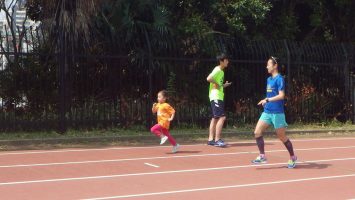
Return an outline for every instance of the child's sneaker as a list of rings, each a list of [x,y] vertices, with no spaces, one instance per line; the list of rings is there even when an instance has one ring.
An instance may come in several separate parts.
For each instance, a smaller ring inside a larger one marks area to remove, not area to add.
[[[180,145],[179,144],[175,144],[177,145],[173,146],[172,153],[177,153],[179,148],[180,148]]]
[[[214,146],[217,147],[225,147],[226,146],[225,142],[221,139],[219,139],[219,140],[215,142]]]
[[[289,159],[287,167],[291,169],[296,167],[297,156],[292,156],[290,160]]]
[[[166,136],[162,137],[161,140],[160,145],[162,145],[167,141],[168,137]]]
[[[215,141],[213,140],[210,141],[209,142],[208,140],[207,145],[212,146],[216,145],[215,144]]]
[[[252,161],[252,163],[257,164],[267,163],[267,160],[265,156],[261,155],[259,155],[256,159]]]

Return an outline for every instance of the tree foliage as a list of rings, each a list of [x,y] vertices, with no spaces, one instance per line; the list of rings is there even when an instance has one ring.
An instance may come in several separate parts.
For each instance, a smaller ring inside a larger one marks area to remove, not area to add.
[[[156,0],[147,1],[143,0],[78,0],[72,1],[74,6],[70,7],[69,1],[61,0],[29,0],[27,6],[29,17],[35,20],[48,21],[54,17],[57,11],[56,7],[60,2],[68,4],[66,8],[74,10],[75,20],[71,22],[75,24],[75,33],[81,33],[92,32],[92,23],[96,23],[98,31],[94,37],[99,34],[103,40],[107,37],[112,38],[118,34],[124,36],[125,41],[130,42],[139,34],[152,31],[163,35],[169,31],[176,34],[197,34],[213,32],[218,32],[253,39],[295,39],[301,41],[305,40],[354,42],[355,28],[355,2],[351,0],[277,0],[273,1],[257,0],[171,0],[168,1]]]
[[[264,94],[262,86],[266,75],[259,62],[271,53],[286,55],[285,46],[279,45],[279,40],[355,42],[355,2],[351,0],[277,0],[273,1],[259,0],[28,0],[26,5],[28,18],[42,23],[40,34],[43,37],[28,55],[15,50],[9,53],[15,56],[0,73],[0,96],[6,107],[16,109],[21,103],[20,109],[27,113],[29,117],[37,118],[49,112],[57,114],[58,106],[58,99],[61,83],[65,82],[68,86],[65,92],[68,96],[68,117],[78,118],[82,121],[97,119],[118,119],[119,123],[141,121],[149,114],[149,99],[153,99],[155,90],[167,88],[177,105],[191,109],[180,112],[194,120],[196,116],[201,116],[207,113],[204,103],[208,101],[206,96],[207,86],[205,77],[216,62],[212,59],[216,53],[222,51],[233,51],[233,56],[250,63],[239,63],[238,68],[231,68],[226,78],[233,80],[234,96],[228,96],[226,106],[235,105],[236,114],[253,117],[258,111],[253,102]],[[327,90],[317,92],[318,85],[312,82],[305,82],[298,76],[295,89],[305,93],[294,99],[293,105],[298,105],[289,110],[294,113],[318,113],[334,115],[333,111],[343,112],[347,107],[333,102],[342,96],[338,89],[340,82],[330,82],[326,79],[319,80],[311,75],[322,69],[327,78],[336,74],[331,66],[327,71],[320,66],[307,65],[306,69],[315,68],[307,74],[300,70],[297,74],[304,74],[307,80],[322,84]],[[316,54],[323,50],[301,50],[296,41],[291,51],[296,50],[300,55],[292,56],[292,61]],[[343,56],[333,56],[325,61],[312,59],[312,62],[335,64],[340,60],[344,61]],[[13,37],[11,44],[14,48],[25,36]],[[0,9],[9,11],[2,0],[0,4]],[[303,106],[304,102],[309,102],[308,111],[304,112]],[[319,102],[332,106],[318,109]],[[10,11],[4,15],[8,21],[12,21]],[[342,48],[332,52],[343,52]],[[295,64],[293,74],[299,66]],[[195,106],[183,106],[188,103]],[[100,112],[108,108],[109,112]],[[4,52],[6,47],[0,46]],[[59,70],[65,68],[64,73]]]

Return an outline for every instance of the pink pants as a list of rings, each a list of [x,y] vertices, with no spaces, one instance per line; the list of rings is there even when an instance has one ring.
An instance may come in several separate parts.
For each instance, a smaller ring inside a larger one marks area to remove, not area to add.
[[[174,146],[176,145],[176,142],[174,138],[172,137],[167,129],[162,127],[161,125],[157,124],[155,125],[151,128],[151,132],[155,134],[156,136],[161,137],[161,133],[162,134],[168,137],[169,142]]]

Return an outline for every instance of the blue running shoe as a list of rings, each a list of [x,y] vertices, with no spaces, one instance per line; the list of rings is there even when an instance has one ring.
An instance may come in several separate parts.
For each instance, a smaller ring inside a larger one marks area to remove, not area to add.
[[[297,167],[296,166],[297,156],[295,156],[291,157],[291,158],[288,162],[288,163],[287,167],[290,169]]]
[[[207,145],[212,146],[216,145],[215,144],[215,141],[213,140],[210,141],[209,142],[208,140]]]
[[[217,140],[219,141],[216,141],[214,146],[217,147],[225,147],[226,146],[225,142],[221,139]]]
[[[251,162],[255,164],[260,164],[267,163],[267,160],[265,156],[259,155],[256,159]]]

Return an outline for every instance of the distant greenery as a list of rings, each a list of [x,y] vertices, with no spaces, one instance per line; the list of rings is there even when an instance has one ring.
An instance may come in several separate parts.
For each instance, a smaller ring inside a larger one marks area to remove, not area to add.
[[[240,36],[251,39],[290,39],[314,41],[325,41],[354,42],[355,34],[354,28],[355,24],[355,2],[351,0],[279,0],[270,1],[260,0],[171,0],[167,1],[163,0],[86,0],[28,0],[27,5],[30,18],[50,23],[54,16],[58,2],[65,2],[62,9],[70,12],[76,18],[74,28],[78,36],[83,32],[91,31],[93,27],[97,27],[97,32],[83,35],[93,38],[114,40],[117,33],[122,34],[127,42],[134,40],[139,36],[151,31],[161,34],[172,32],[176,34],[188,34],[216,32]],[[96,40],[97,44],[103,41]],[[91,47],[97,46],[94,42]]]
[[[273,1],[257,0],[53,0],[28,0],[26,4],[29,17],[33,20],[42,22],[39,32],[44,39],[37,40],[31,55],[6,52],[15,56],[0,73],[0,94],[2,105],[0,127],[5,131],[8,127],[20,130],[52,129],[57,125],[60,80],[66,83],[67,118],[71,128],[94,128],[117,127],[130,129],[138,124],[146,128],[154,119],[149,110],[158,90],[165,88],[171,93],[171,102],[178,110],[176,119],[178,127],[208,126],[209,109],[208,105],[206,76],[215,64],[214,58],[216,53],[222,51],[234,51],[233,59],[248,60],[248,62],[231,63],[237,67],[231,68],[225,78],[235,81],[228,92],[233,91],[233,95],[226,96],[229,112],[235,114],[236,124],[247,124],[254,121],[260,109],[254,103],[264,94],[263,86],[266,74],[261,62],[270,54],[275,52],[285,59],[286,51],[282,40],[318,42],[311,54],[296,44],[292,48],[301,51],[291,57],[296,62],[309,57],[305,62],[326,63],[328,67],[321,65],[294,66],[293,89],[287,103],[288,120],[292,122],[318,122],[335,119],[343,122],[348,121],[352,108],[343,90],[343,74],[336,64],[345,63],[344,58],[319,51],[333,50],[343,56],[343,46],[338,45],[339,49],[320,46],[326,42],[355,43],[355,0],[277,0]],[[64,77],[59,77],[61,61],[65,64]],[[321,58],[321,62],[312,58]],[[62,55],[63,48],[66,54]]]

